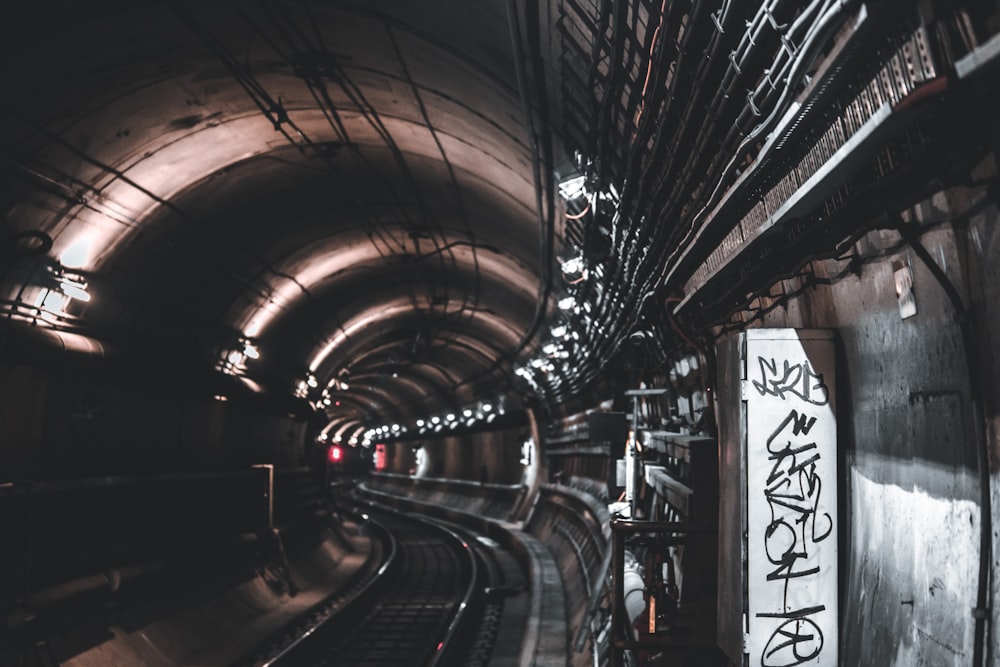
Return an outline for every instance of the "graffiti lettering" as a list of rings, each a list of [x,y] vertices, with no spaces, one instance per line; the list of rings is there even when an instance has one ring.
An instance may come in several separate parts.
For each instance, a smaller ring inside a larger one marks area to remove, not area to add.
[[[785,621],[772,635],[764,649],[761,662],[762,667],[793,667],[804,663],[818,656],[823,646],[823,633],[817,624],[808,618],[798,618]]]
[[[789,395],[815,405],[826,405],[829,401],[829,391],[824,382],[823,375],[814,371],[808,360],[798,364],[791,364],[785,359],[780,370],[777,360],[758,357],[761,378],[752,382],[755,389],[763,396],[773,396],[785,400]]]
[[[835,368],[832,341],[812,332],[805,339],[788,331],[745,338],[746,380],[741,397],[746,407],[746,531],[747,650],[753,667],[836,667],[839,663],[838,631],[837,478],[835,395]]]
[[[767,573],[766,581],[784,581],[783,613],[757,613],[757,617],[785,618],[789,619],[774,630],[761,657],[762,667],[788,667],[800,664],[818,655],[823,646],[823,636],[818,626],[808,616],[825,609],[823,605],[789,611],[789,587],[791,580],[820,574],[820,568],[810,557],[810,547],[830,537],[833,529],[833,520],[829,514],[819,511],[823,483],[815,470],[821,458],[817,444],[807,438],[818,418],[791,410],[766,441],[766,449],[771,467],[764,486],[764,494],[770,513],[770,520],[764,532],[764,551],[769,562],[775,567]]]

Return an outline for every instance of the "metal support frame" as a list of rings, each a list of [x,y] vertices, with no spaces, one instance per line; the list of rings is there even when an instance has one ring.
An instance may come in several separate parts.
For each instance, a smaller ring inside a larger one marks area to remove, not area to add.
[[[649,640],[640,641],[633,638],[625,615],[623,574],[625,562],[625,543],[629,536],[644,534],[672,535],[666,542],[683,545],[687,535],[697,533],[715,533],[717,525],[710,523],[662,522],[614,519],[610,523],[612,534],[612,577],[613,581],[611,631],[611,664],[617,667],[624,666],[623,650],[643,650],[673,652],[705,653],[718,650],[714,642],[667,638],[653,641]]]
[[[632,495],[628,498],[631,519],[636,517],[637,502],[636,498],[642,477],[641,454],[637,445],[639,425],[638,423],[639,403],[642,397],[663,395],[668,392],[668,388],[650,388],[646,389],[627,390],[624,394],[632,399],[632,410],[631,437],[628,444],[628,453],[632,460],[632,465],[630,470]]]

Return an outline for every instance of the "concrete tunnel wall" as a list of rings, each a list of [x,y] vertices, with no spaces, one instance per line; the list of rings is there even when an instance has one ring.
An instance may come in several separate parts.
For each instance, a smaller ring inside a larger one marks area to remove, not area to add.
[[[985,375],[982,393],[971,387],[960,322],[941,286],[910,246],[899,247],[900,235],[894,230],[873,231],[856,243],[852,252],[873,257],[886,248],[891,253],[861,266],[860,275],[850,274],[834,284],[811,289],[754,324],[772,327],[828,327],[836,329],[838,340],[838,408],[840,460],[841,566],[840,638],[842,665],[963,665],[972,663],[982,521],[978,457],[985,442],[975,427],[975,401],[981,400],[990,428],[987,436],[992,460],[996,462],[999,367],[994,345],[1000,335],[1000,318],[994,306],[1000,296],[998,211],[992,204],[965,224],[944,224],[923,235],[922,242],[963,299],[975,339],[971,362]],[[938,197],[912,210],[911,220],[923,223],[949,219],[968,204]],[[900,266],[911,266],[918,314],[902,320],[893,275]],[[846,263],[830,260],[813,264],[816,275],[835,276]],[[989,475],[991,505],[998,507],[996,464]],[[987,537],[997,554],[997,530]],[[785,281],[783,288],[791,293],[797,286],[796,281]],[[996,632],[991,650],[997,655]],[[996,555],[989,565],[996,572]]]
[[[260,463],[272,463],[281,467],[296,467],[306,464],[304,444],[307,428],[304,421],[236,400],[220,401],[192,386],[185,391],[130,382],[103,372],[97,359],[91,367],[77,368],[54,364],[50,367],[14,363],[0,364],[0,421],[3,425],[3,445],[0,449],[0,466],[6,479],[29,479],[206,470],[237,468]]]
[[[401,474],[414,474],[424,477],[480,481],[499,484],[516,484],[521,483],[525,467],[520,463],[522,454],[521,447],[529,435],[526,428],[511,428],[498,431],[459,435],[408,442],[394,443],[390,445],[386,472]],[[416,451],[422,447],[426,461],[418,468]]]
[[[178,385],[176,379],[157,387],[155,380],[144,382],[106,370],[107,361],[98,357],[79,363],[66,363],[57,354],[47,359],[0,364],[0,421],[4,426],[0,463],[5,479],[75,478],[93,476],[229,469],[264,463],[291,468],[315,463],[310,427],[303,419],[233,397],[220,401],[194,379],[190,385]],[[424,447],[428,461],[424,476],[481,481],[484,467],[490,483],[515,484],[522,480],[521,446],[529,434],[526,427],[388,444],[386,472],[408,474],[416,469],[416,448]]]

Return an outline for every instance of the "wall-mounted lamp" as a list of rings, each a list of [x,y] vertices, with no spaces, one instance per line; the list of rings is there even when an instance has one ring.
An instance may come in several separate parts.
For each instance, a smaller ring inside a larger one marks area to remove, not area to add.
[[[86,282],[79,278],[71,278],[67,275],[63,275],[59,282],[59,288],[67,297],[84,302],[89,302],[92,296],[86,291],[88,286]]]

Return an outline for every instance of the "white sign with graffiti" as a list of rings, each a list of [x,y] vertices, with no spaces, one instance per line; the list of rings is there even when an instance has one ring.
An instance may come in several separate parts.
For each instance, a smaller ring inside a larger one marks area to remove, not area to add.
[[[749,667],[833,666],[838,664],[837,437],[834,397],[834,362],[832,332],[821,330],[761,329],[747,331],[744,392],[747,418],[747,554]]]

